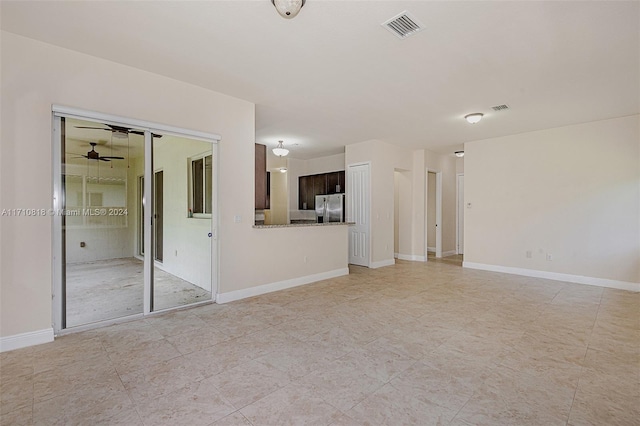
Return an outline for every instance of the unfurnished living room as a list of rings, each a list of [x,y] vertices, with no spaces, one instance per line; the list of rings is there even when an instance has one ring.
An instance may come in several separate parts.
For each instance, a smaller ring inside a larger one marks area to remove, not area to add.
[[[640,425],[640,3],[636,1],[343,1],[321,0],[150,1],[0,1],[0,425],[62,424],[159,425]]]

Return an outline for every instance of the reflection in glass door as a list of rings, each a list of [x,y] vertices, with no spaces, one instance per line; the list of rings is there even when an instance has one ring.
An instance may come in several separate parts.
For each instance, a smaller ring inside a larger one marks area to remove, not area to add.
[[[145,315],[152,312],[212,300],[214,278],[215,234],[214,158],[216,135],[185,131],[198,140],[152,132],[150,123],[135,122],[134,128],[113,123],[118,118],[95,114],[93,119],[81,119],[78,112],[65,116],[64,107],[54,107],[54,136],[59,143],[54,150],[54,294],[54,331],[60,332],[66,329],[100,323],[108,323],[120,318]],[[179,130],[168,128],[168,132]]]
[[[154,177],[154,253],[155,265],[153,277],[153,311],[161,310],[208,300],[212,298],[212,266],[213,176],[212,143],[168,135],[153,135],[152,145]]]
[[[61,120],[62,133],[62,164],[63,208],[62,221],[64,260],[63,276],[65,328],[109,320],[143,312],[143,261],[135,243],[138,230],[136,194],[137,190],[136,166],[144,163],[144,138],[139,132],[123,127],[111,126],[98,122],[67,118]]]

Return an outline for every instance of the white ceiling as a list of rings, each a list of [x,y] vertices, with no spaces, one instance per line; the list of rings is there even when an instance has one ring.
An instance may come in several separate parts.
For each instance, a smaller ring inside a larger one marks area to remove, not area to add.
[[[468,141],[639,113],[640,97],[640,2],[599,1],[578,2],[490,1],[343,1],[309,0],[296,18],[288,21],[279,16],[269,0],[235,1],[113,2],[16,2],[2,1],[2,28],[8,31],[174,78],[256,103],[256,142],[273,146],[282,138],[294,158],[308,158],[342,152],[345,145],[375,138],[403,146],[452,153]],[[407,9],[425,25],[427,29],[403,41],[396,38],[379,24]],[[483,112],[486,118],[477,125],[469,125],[461,118],[469,112]],[[490,107],[505,103],[512,109],[494,113]]]

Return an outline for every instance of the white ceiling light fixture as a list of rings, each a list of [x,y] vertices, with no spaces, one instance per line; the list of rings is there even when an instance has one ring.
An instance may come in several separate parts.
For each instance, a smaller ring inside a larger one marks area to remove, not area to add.
[[[273,154],[280,157],[283,157],[289,154],[289,150],[283,147],[283,142],[284,141],[280,140],[277,146],[277,147],[272,150]]]
[[[476,124],[477,123],[483,118],[483,114],[481,113],[471,113],[473,114],[469,114],[464,117],[468,123],[472,124]]]
[[[275,7],[278,12],[283,18],[290,19],[294,18],[305,4],[305,0],[270,0]]]
[[[464,151],[457,151],[454,153],[456,157],[460,157],[458,158],[464,157]]]

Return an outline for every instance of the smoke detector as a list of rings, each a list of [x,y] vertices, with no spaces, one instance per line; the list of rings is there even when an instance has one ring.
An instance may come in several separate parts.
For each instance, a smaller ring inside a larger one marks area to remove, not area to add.
[[[425,27],[420,21],[407,11],[403,11],[403,12],[384,22],[381,25],[397,37],[401,39],[404,39],[413,35],[423,30]]]

